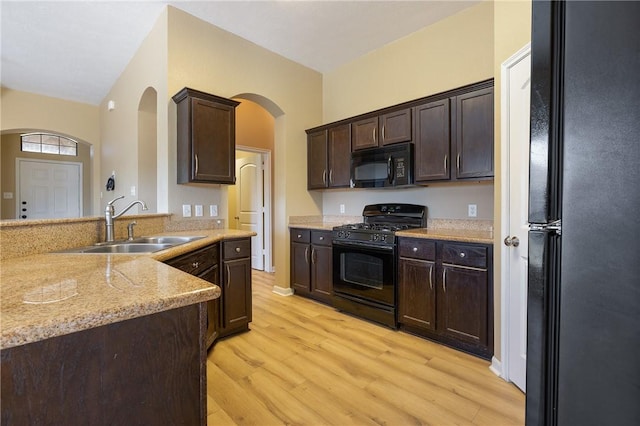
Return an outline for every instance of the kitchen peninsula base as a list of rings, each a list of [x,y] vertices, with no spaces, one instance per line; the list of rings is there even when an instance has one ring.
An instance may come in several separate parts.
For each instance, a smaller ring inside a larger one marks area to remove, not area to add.
[[[183,307],[1,350],[1,385],[2,403],[0,424],[62,424],[66,425],[161,424],[206,425],[206,354],[205,339],[207,307],[205,302]]]

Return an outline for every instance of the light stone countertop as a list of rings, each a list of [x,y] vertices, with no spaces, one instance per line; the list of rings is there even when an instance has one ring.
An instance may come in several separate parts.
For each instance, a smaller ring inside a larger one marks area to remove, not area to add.
[[[460,220],[438,219],[428,219],[428,228],[420,228],[401,231],[396,231],[396,236],[454,241],[476,243],[493,244],[493,222],[484,220]],[[338,216],[302,216],[298,217],[291,217],[289,223],[289,228],[319,230],[332,230],[333,227],[349,223],[355,223],[363,221],[361,217]]]
[[[203,235],[205,238],[157,252],[146,254],[84,254],[48,253],[3,260],[0,264],[0,350],[117,322],[147,315],[214,299],[220,296],[220,288],[205,281],[171,267],[161,262],[222,240],[249,237],[256,234],[250,232],[224,229],[162,233],[162,235]]]

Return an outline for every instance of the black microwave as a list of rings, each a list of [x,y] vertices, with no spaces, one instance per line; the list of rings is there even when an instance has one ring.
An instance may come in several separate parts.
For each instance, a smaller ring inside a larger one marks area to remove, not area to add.
[[[402,143],[375,148],[366,149],[353,152],[351,158],[351,181],[350,183],[352,188],[361,188],[394,187],[412,185],[414,184],[414,147],[412,143]]]

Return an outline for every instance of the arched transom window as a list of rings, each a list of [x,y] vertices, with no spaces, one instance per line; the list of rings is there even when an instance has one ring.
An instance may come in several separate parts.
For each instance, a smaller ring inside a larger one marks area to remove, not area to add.
[[[27,133],[21,135],[21,150],[27,152],[31,152],[58,155],[77,156],[78,151],[77,142],[64,136],[46,133]]]

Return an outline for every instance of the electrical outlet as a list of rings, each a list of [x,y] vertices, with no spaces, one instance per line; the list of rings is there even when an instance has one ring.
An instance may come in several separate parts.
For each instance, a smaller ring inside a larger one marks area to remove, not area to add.
[[[469,204],[468,207],[468,217],[477,217],[477,205],[475,204]]]
[[[212,217],[214,217],[218,216],[218,206],[216,205],[210,205],[210,216]]]
[[[203,216],[203,206],[201,205],[195,205],[195,215],[196,217]]]
[[[339,209],[341,214],[344,214],[345,212],[345,206],[344,204],[340,204]]]
[[[191,205],[189,204],[185,204],[187,205],[182,205],[183,217],[191,217]]]
[[[136,195],[136,188],[135,186],[131,186],[130,191],[131,195],[134,196]]]

